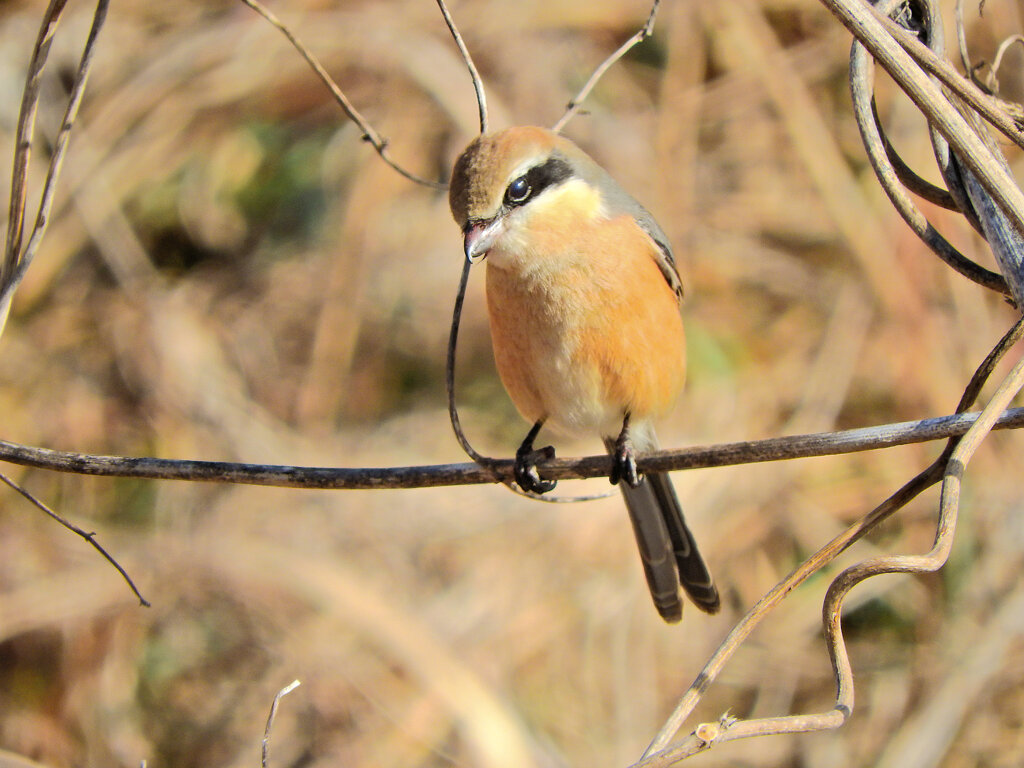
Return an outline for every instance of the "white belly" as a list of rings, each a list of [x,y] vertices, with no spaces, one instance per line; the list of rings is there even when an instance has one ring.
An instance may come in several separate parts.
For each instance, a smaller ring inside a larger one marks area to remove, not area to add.
[[[593,368],[580,365],[574,358],[575,349],[571,343],[552,344],[546,352],[536,356],[533,365],[547,418],[547,425],[555,431],[572,436],[596,435],[607,436],[617,435],[622,425],[623,414],[621,408],[608,402],[602,390],[602,384],[599,372]],[[571,341],[571,337],[554,335],[555,340]]]

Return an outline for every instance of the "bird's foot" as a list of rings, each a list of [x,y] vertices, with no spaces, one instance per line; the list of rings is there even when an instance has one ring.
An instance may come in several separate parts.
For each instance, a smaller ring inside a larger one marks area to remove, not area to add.
[[[538,463],[551,460],[555,457],[555,449],[550,445],[537,450],[533,448],[532,438],[527,438],[517,451],[514,466],[514,480],[523,491],[536,494],[543,494],[553,490],[558,482],[551,480],[546,480],[540,477],[537,467]]]
[[[613,461],[612,468],[609,478],[613,486],[624,480],[628,485],[635,488],[640,484],[641,479],[637,467],[634,447],[628,433],[628,429],[624,428],[615,442],[615,450],[612,457]]]

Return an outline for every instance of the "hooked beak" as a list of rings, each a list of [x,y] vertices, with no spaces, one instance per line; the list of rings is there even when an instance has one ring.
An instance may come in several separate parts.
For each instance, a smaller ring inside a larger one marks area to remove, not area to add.
[[[472,264],[484,259],[504,229],[504,221],[498,217],[490,220],[469,221],[464,229],[464,249],[467,260]]]

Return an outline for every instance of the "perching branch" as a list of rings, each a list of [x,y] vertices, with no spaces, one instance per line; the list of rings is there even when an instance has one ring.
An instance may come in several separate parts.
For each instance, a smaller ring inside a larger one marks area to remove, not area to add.
[[[253,464],[229,462],[93,455],[27,446],[0,440],[0,461],[61,472],[97,476],[214,482],[322,490],[412,488],[509,482],[513,479],[513,460],[497,460],[487,469],[473,463],[366,468],[343,468]],[[964,434],[979,416],[974,412],[871,427],[659,451],[638,456],[637,461],[640,471],[659,472],[729,466],[851,453],[943,439]],[[611,460],[607,454],[576,458],[557,458],[540,465],[541,475],[547,479],[579,479],[609,476]],[[1024,428],[1024,408],[1008,408],[996,422],[995,429]]]

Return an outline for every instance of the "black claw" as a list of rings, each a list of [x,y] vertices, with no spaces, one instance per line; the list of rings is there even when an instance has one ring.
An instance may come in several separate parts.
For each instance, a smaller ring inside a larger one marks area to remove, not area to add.
[[[617,444],[615,453],[613,457],[613,465],[610,477],[611,484],[617,484],[621,481],[625,481],[630,486],[635,488],[639,485],[640,480],[633,447],[629,444],[622,446]]]
[[[629,486],[634,488],[638,486],[641,479],[637,467],[634,448],[629,433],[629,416],[627,415],[624,421],[623,428],[615,443],[612,468],[609,478],[613,486],[624,480]]]
[[[553,490],[558,482],[541,478],[537,469],[537,463],[552,460],[555,456],[555,449],[550,445],[537,450],[533,449],[533,441],[543,422],[538,422],[530,432],[517,451],[514,466],[514,479],[521,489],[529,493],[543,494]]]
[[[522,448],[517,452],[514,467],[514,477],[517,484],[525,491],[537,494],[543,494],[552,490],[556,487],[556,481],[541,479],[537,467],[538,461],[546,461],[554,457],[554,450],[551,445],[539,450],[528,448],[525,452]]]

